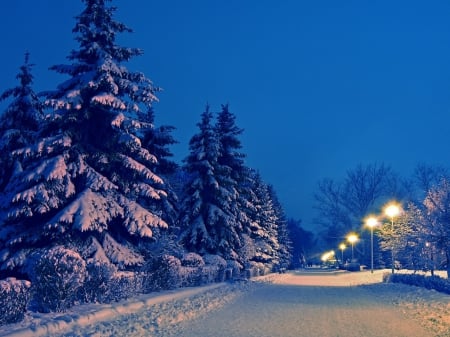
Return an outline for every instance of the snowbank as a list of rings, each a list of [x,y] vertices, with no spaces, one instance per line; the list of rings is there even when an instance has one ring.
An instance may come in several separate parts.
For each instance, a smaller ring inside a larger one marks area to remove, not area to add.
[[[146,326],[146,335],[151,331],[155,332],[163,326],[200,315],[226,303],[239,294],[238,287],[242,290],[241,286],[220,283],[207,286],[145,295],[125,301],[113,304],[91,304],[75,307],[64,314],[43,314],[33,313],[21,323],[0,327],[0,337],[33,337],[59,335],[71,331],[89,330],[91,326],[99,336],[114,335],[109,331],[112,320],[116,325],[122,320],[125,326],[130,324],[130,319],[142,318],[140,323]],[[119,329],[116,335],[131,336],[130,334],[122,334]]]

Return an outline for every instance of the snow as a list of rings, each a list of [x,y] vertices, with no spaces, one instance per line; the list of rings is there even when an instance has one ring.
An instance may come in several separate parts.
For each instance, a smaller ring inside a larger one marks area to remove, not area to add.
[[[389,270],[380,270],[372,274],[368,271],[353,273],[344,272],[324,273],[307,273],[298,271],[284,274],[272,274],[252,279],[248,282],[222,283],[150,294],[111,304],[93,304],[77,306],[63,314],[46,314],[30,313],[22,323],[0,327],[0,336],[6,337],[67,336],[256,336],[302,336],[315,337],[338,336],[340,329],[348,329],[344,336],[381,336],[385,337],[416,336],[447,336],[450,332],[450,296],[430,290],[399,284],[386,284],[381,282],[382,275]],[[321,315],[329,315],[326,320]]]

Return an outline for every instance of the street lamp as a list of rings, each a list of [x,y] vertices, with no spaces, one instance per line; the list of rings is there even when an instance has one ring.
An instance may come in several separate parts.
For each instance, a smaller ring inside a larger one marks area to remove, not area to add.
[[[400,206],[396,203],[389,203],[385,208],[384,212],[391,220],[391,233],[392,237],[391,258],[391,265],[392,263],[391,271],[393,275],[394,273],[394,244],[393,240],[394,230],[394,218],[400,214]]]
[[[347,241],[351,243],[352,251],[352,263],[354,259],[354,243],[358,240],[358,236],[355,234],[349,234],[347,237]]]
[[[373,273],[374,265],[374,261],[373,240],[373,233],[374,227],[378,225],[378,221],[376,217],[372,216],[369,216],[365,221],[365,225],[370,228],[371,232],[371,273]]]
[[[326,251],[323,255],[322,253],[321,259],[323,263],[327,263],[328,261],[329,260],[333,258],[335,254],[336,253],[332,250],[327,252]]]
[[[344,250],[346,249],[346,245],[343,243],[342,242],[339,246],[339,248],[341,251],[341,259],[343,265],[344,263]]]

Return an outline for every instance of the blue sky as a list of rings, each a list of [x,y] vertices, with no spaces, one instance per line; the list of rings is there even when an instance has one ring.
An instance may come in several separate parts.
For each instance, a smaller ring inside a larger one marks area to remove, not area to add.
[[[308,1],[300,0],[269,1],[265,0],[170,0],[162,1],[138,0],[115,0],[111,3],[118,7],[115,17],[133,29],[135,33],[122,35],[119,40],[123,45],[142,48],[145,54],[127,65],[132,70],[142,71],[164,90],[155,106],[157,124],[170,124],[177,128],[174,135],[181,143],[173,148],[178,160],[187,156],[189,139],[197,130],[196,125],[207,101],[213,110],[219,110],[222,103],[229,103],[231,111],[237,116],[237,124],[246,130],[241,138],[248,165],[260,171],[265,181],[274,185],[289,217],[303,220],[308,226],[313,218],[312,195],[317,181],[326,177],[341,179],[347,170],[359,164],[384,163],[406,176],[411,174],[416,164],[420,162],[450,166],[450,1],[364,0],[345,1],[327,0]],[[70,50],[77,47],[72,32],[75,17],[83,8],[81,1],[41,0],[0,1],[0,28],[2,32],[1,75],[0,92],[17,84],[15,77],[26,50],[30,51],[34,69],[36,91],[54,89],[64,78],[47,70],[50,65],[65,63]]]

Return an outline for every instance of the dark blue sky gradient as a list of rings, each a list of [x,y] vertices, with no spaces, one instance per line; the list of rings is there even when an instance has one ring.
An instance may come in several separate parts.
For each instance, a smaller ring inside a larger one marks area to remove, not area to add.
[[[383,0],[324,1],[212,0],[116,0],[112,3],[118,7],[116,18],[132,28],[135,33],[122,35],[119,40],[123,45],[142,48],[145,54],[128,65],[131,70],[142,71],[164,90],[155,106],[157,122],[177,126],[174,136],[181,142],[172,149],[179,160],[187,155],[189,138],[197,131],[196,125],[207,101],[218,112],[221,103],[229,103],[231,111],[237,115],[237,125],[245,129],[242,139],[248,165],[259,170],[266,182],[274,185],[289,217],[301,218],[307,226],[313,217],[312,196],[317,181],[326,177],[340,179],[358,164],[384,163],[408,177],[418,162],[450,166],[450,1]],[[84,8],[79,0],[15,0],[0,2],[0,28],[2,32],[1,75],[0,91],[16,85],[15,77],[22,62],[25,50],[29,50],[35,67],[35,91],[52,89],[64,79],[46,69],[53,64],[65,63],[70,50],[77,47],[72,32],[74,17]]]

